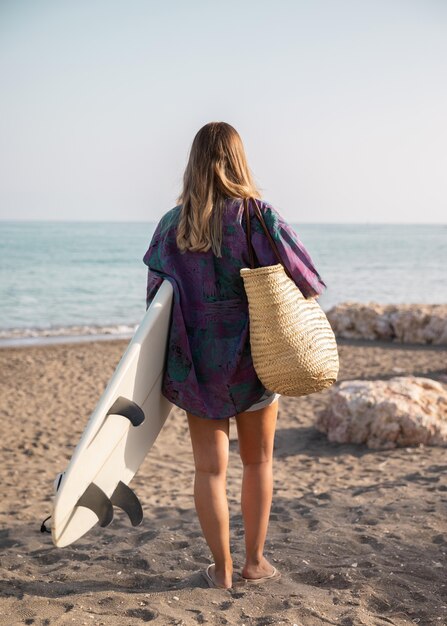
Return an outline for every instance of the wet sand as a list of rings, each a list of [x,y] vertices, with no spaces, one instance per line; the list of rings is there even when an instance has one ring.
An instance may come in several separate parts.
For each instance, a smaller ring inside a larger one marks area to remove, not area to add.
[[[114,522],[105,529],[96,527],[74,545],[59,550],[53,546],[50,535],[40,533],[40,522],[50,513],[55,474],[64,470],[89,416],[128,343],[127,340],[0,349],[1,387],[1,440],[0,569],[0,624],[131,626],[148,622],[157,625],[233,624],[239,626],[340,624],[344,626],[404,624],[447,625],[447,449],[434,446],[378,451],[361,446],[332,444],[313,427],[314,413],[326,404],[329,391],[299,399],[281,398],[275,443],[274,492],[265,554],[282,573],[282,579],[269,584],[224,590],[208,588],[200,573],[212,560],[196,515],[193,498],[194,467],[185,413],[175,408],[132,484],[144,507],[143,525],[133,529],[123,512],[116,511]],[[447,348],[339,340],[340,380],[356,378],[382,378],[409,373],[447,382]],[[239,501],[242,472],[235,421],[231,419],[228,479],[232,552],[236,572],[244,563],[243,527]]]

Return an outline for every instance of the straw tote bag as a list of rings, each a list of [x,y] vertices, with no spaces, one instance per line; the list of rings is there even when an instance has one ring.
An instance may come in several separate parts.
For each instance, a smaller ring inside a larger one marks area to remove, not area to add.
[[[284,265],[275,242],[269,232],[257,203],[254,197],[255,213],[261,224],[278,261],[276,265],[255,268],[254,261],[256,255],[252,247],[249,207],[247,199],[243,201],[247,228],[246,232],[251,268],[241,268],[240,273],[243,280],[249,306],[249,325],[250,341],[253,364],[259,379],[267,389],[285,396],[302,396],[317,392],[329,387],[337,380],[339,361],[336,339],[325,313],[314,299],[306,299],[294,282]]]

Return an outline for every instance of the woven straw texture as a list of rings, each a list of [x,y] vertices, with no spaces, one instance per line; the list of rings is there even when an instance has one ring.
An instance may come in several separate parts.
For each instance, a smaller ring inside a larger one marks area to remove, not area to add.
[[[249,306],[250,340],[253,363],[258,377],[267,389],[285,396],[301,396],[320,391],[331,386],[337,379],[339,368],[339,359],[335,335],[324,312],[315,300],[305,298],[297,286],[286,274],[282,265],[278,264],[254,269],[244,268],[239,271],[243,279]]]

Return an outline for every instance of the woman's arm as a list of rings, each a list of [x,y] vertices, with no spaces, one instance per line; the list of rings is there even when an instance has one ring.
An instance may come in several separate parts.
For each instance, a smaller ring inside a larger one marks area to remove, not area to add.
[[[327,286],[318,272],[309,253],[294,230],[278,212],[268,203],[263,202],[260,207],[266,225],[278,248],[283,263],[287,268],[295,283],[306,298],[317,298],[323,293]],[[252,226],[252,243],[261,266],[279,263],[273,251],[258,219],[253,217]]]
[[[143,258],[143,262],[148,268],[146,291],[146,310],[148,309],[164,279],[161,273],[162,269],[161,256],[161,249],[162,243],[161,232],[162,220],[160,220],[154,232],[148,248]]]
[[[146,310],[148,309],[152,301],[156,294],[164,279],[160,276],[156,274],[148,268],[147,284],[146,293]]]

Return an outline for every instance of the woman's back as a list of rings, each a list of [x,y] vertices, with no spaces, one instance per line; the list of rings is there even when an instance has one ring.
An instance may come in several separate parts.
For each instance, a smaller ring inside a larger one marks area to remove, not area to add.
[[[170,280],[174,288],[173,314],[168,350],[167,365],[163,383],[163,392],[174,404],[205,418],[223,419],[245,410],[262,395],[265,389],[254,371],[250,350],[248,320],[248,304],[240,272],[241,268],[249,266],[249,259],[242,199],[226,198],[222,213],[222,234],[221,257],[215,256],[211,249],[201,252],[179,251],[176,240],[181,210],[180,205],[166,213],[160,221],[144,259],[149,268],[147,292],[147,306],[151,301],[163,278]],[[325,285],[315,268],[309,255],[293,230],[270,204],[256,199],[269,230],[277,245],[284,263],[306,298],[323,292]],[[266,236],[251,208],[250,215],[253,246],[260,266],[278,263]]]

